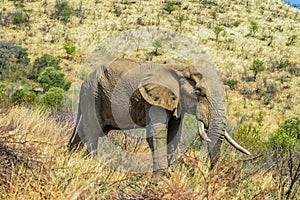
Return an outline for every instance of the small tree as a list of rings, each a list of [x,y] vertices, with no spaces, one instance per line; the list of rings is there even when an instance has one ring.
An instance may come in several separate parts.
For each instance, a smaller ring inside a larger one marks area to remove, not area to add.
[[[166,3],[163,9],[163,10],[167,11],[170,15],[171,13],[172,12],[179,9],[179,7],[181,4],[181,2],[169,1],[167,2]]]
[[[68,58],[71,56],[75,56],[76,52],[76,48],[74,44],[71,42],[65,42],[63,45],[63,47],[65,50],[68,56]]]
[[[11,97],[11,103],[21,104],[25,103],[29,104],[32,104],[38,101],[38,99],[37,95],[32,92],[25,89],[18,89],[14,91]]]
[[[252,36],[254,36],[258,30],[259,28],[259,26],[257,22],[250,22],[250,29],[249,27]]]
[[[225,85],[228,85],[231,90],[237,89],[236,88],[238,81],[233,79],[230,79],[225,81]]]
[[[159,55],[158,50],[160,48],[162,48],[163,44],[161,39],[156,39],[152,44],[152,45],[155,49],[154,54],[155,56]]]
[[[46,105],[46,108],[54,109],[56,108],[60,109],[65,105],[66,97],[65,93],[63,89],[58,87],[51,87],[42,97],[42,102],[45,107]]]
[[[0,43],[0,72],[1,80],[9,79],[10,81],[14,81],[19,80],[26,76],[30,71],[31,66],[30,65],[30,58],[29,60],[27,49],[19,46],[14,46],[14,42],[8,41],[3,41],[1,42]]]
[[[254,74],[254,77],[253,78],[255,82],[258,74],[259,73],[261,72],[266,69],[265,68],[263,61],[259,60],[260,59],[255,59],[253,62],[252,67],[251,65],[250,70],[252,70]]]
[[[300,117],[298,116],[293,118],[287,119],[277,130],[272,133],[267,142],[268,148],[270,153],[267,157],[271,159],[275,172],[274,176],[278,187],[277,199],[296,199],[297,196],[299,196],[299,190],[298,192],[300,177],[300,138],[299,134],[300,130]]]
[[[69,4],[68,1],[62,1],[60,2],[58,1],[55,6],[56,10],[55,14],[54,12],[53,14],[55,18],[59,18],[62,21],[66,23],[69,22],[70,18],[74,15],[74,11]]]
[[[24,98],[25,94],[26,93],[24,89],[18,89],[14,91],[11,97],[11,102],[14,103],[20,104],[21,103],[23,98]]]
[[[34,61],[33,67],[31,75],[31,78],[36,79],[37,79],[41,72],[47,67],[53,67],[57,70],[59,70],[61,69],[60,64],[62,62],[60,58],[56,58],[48,54],[44,54],[44,55],[38,58]]]
[[[18,26],[23,25],[28,26],[29,24],[29,20],[21,14],[17,14],[13,19],[13,24]]]
[[[57,70],[53,67],[47,67],[40,75],[38,78],[38,82],[40,83],[42,87],[45,92],[49,90],[50,88],[55,87],[59,87],[65,90],[66,91],[70,88],[71,84],[71,82],[66,80],[65,78],[65,74],[59,70]]]
[[[224,31],[225,31],[225,27],[222,25],[219,24],[215,26],[213,30],[213,32],[214,32],[216,37],[216,41],[218,41],[220,33]]]

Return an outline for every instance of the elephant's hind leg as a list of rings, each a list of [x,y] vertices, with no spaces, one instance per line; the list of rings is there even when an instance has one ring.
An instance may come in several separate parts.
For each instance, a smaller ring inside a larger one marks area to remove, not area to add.
[[[68,144],[68,148],[70,152],[71,152],[82,149],[84,146],[82,142],[80,137],[79,136],[77,132],[75,132],[77,130],[74,130],[74,132],[70,140]]]
[[[100,108],[99,107],[100,105],[98,104],[99,100],[95,96],[95,91],[97,87],[96,87],[94,82],[92,82],[86,81],[88,82],[84,83],[81,89],[80,98],[80,106],[82,117],[79,128],[78,129],[78,133],[80,137],[84,142],[87,148],[88,153],[93,155],[97,155],[98,140],[99,136],[103,135],[103,131],[101,127],[101,122],[99,121],[100,117],[99,116],[98,117]]]
[[[81,127],[79,127],[81,124],[81,120],[82,116],[80,116],[80,117],[75,128],[74,129],[72,136],[69,141],[68,146],[69,151],[71,152],[78,149],[82,149],[84,146],[80,137],[78,133],[79,133],[78,130]]]

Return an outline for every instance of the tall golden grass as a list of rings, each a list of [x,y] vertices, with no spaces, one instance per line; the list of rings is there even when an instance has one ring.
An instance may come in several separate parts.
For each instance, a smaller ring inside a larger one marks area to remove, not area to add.
[[[84,150],[72,154],[68,153],[66,146],[71,132],[67,125],[58,123],[46,113],[36,110],[20,107],[14,107],[2,113],[0,120],[0,160],[1,164],[0,171],[0,199],[134,199],[261,199],[273,198],[273,193],[277,190],[275,182],[271,172],[257,164],[260,158],[244,158],[239,153],[233,154],[227,145],[219,164],[214,170],[210,171],[208,165],[208,159],[202,155],[205,150],[196,150],[191,148],[169,167],[166,174],[153,177],[151,173],[137,174],[117,171],[108,167],[92,157],[86,156]],[[160,184],[156,184],[158,179]]]

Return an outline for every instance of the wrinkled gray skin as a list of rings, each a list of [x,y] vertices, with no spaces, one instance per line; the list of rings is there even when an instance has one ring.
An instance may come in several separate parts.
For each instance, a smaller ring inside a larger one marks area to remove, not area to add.
[[[181,64],[158,64],[140,63],[133,60],[124,59],[126,60],[116,60],[108,64],[104,64],[91,74],[87,78],[82,85],[80,93],[80,98],[77,121],[73,134],[68,145],[70,150],[81,144],[85,144],[89,153],[96,154],[97,150],[98,138],[106,135],[110,130],[129,129],[140,127],[146,127],[147,133],[147,141],[152,151],[154,171],[167,167],[171,163],[172,157],[178,145],[181,132],[181,123],[184,113],[189,113],[196,116],[198,123],[201,136],[208,141],[208,149],[211,160],[211,168],[215,165],[219,158],[226,125],[225,123],[226,117],[224,97],[224,87],[216,71],[204,65],[198,67]],[[207,131],[207,136],[204,130],[204,126]]]

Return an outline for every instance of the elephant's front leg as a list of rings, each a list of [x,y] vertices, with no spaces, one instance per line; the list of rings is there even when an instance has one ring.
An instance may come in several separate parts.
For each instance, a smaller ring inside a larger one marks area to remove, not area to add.
[[[154,106],[150,108],[147,128],[147,142],[148,142],[152,152],[153,160],[153,171],[156,171],[162,169],[167,168],[168,164],[167,159],[167,125],[169,117],[168,118],[168,113],[163,109],[160,107]]]
[[[181,119],[172,119],[169,121],[168,130],[167,142],[168,144],[167,148],[168,156],[168,165],[170,166],[173,161],[174,161],[176,150],[180,141],[181,135]]]

